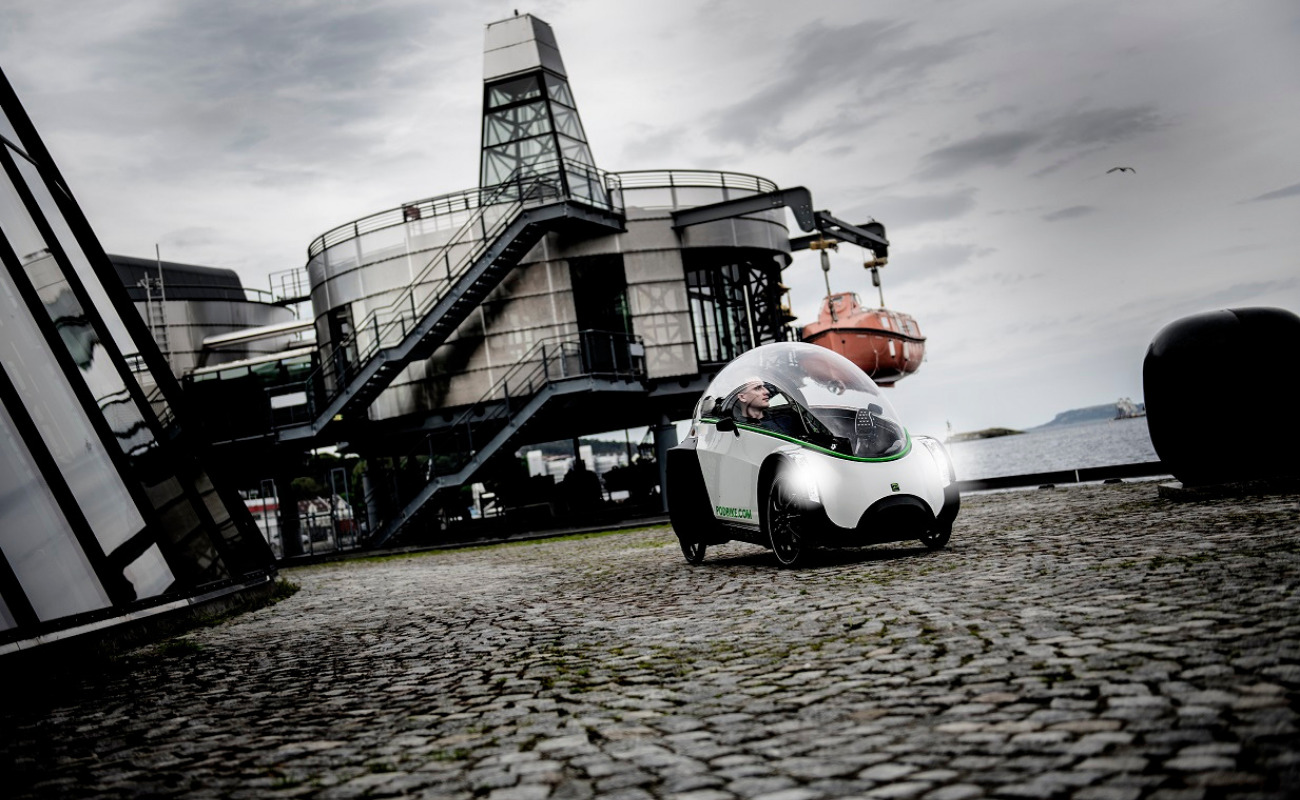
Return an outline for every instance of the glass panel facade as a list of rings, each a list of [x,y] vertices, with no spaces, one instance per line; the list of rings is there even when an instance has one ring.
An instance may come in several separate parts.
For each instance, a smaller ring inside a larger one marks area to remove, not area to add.
[[[556,142],[552,136],[522,140],[484,151],[484,165],[486,185],[500,184],[513,177],[553,171],[556,158]],[[543,170],[529,170],[540,166]]]
[[[113,343],[126,360],[131,380],[136,388],[149,397],[153,415],[167,426],[175,419],[170,404],[162,393],[154,390],[155,383],[139,353],[139,347],[129,333],[116,307],[108,298],[85,253],[46,186],[42,181],[35,165],[23,158],[15,158],[15,163],[36,200],[45,219],[90,301],[90,305],[98,312],[107,333],[107,340]],[[122,422],[126,427],[115,430],[135,429],[143,434],[143,419]],[[104,370],[111,370],[112,366],[104,366],[101,359],[100,380],[115,382]],[[92,375],[87,375],[93,392],[97,389]],[[104,397],[117,395],[117,390],[105,390]],[[124,409],[120,409],[119,413],[132,414]]]
[[[568,83],[564,80],[553,75],[546,75],[546,81],[549,97],[555,102],[571,108],[576,108],[576,104],[572,96]]]
[[[550,132],[551,126],[545,103],[535,102],[494,112],[485,117],[484,136],[484,145],[491,146],[524,138],[541,135]]]
[[[7,115],[0,109],[0,136],[10,141],[16,146],[22,147],[22,144]]]
[[[495,186],[522,174],[529,174],[528,167],[537,167],[542,161],[561,158],[567,163],[595,166],[566,80],[540,69],[536,74],[486,87],[480,183],[483,187]],[[586,199],[603,198],[603,193],[585,188],[575,194]],[[539,89],[543,79],[548,87],[544,96]]]
[[[124,617],[140,600],[157,596],[196,597],[211,590],[239,592],[245,580],[265,581],[274,571],[274,559],[241,503],[214,486],[193,447],[179,427],[168,429],[159,414],[174,422],[174,412],[163,395],[147,365],[161,359],[126,297],[110,294],[104,281],[118,280],[64,186],[54,183],[53,172],[24,152],[14,129],[23,131],[23,141],[34,147],[39,142],[0,74],[0,248],[0,555],[0,645],[77,625],[86,613],[109,609]]]
[[[229,574],[194,511],[185,512],[175,507],[191,504],[178,485],[173,491],[154,485],[158,482],[175,483],[170,473],[159,469],[163,455],[151,451],[158,445],[144,413],[134,400],[100,344],[100,339],[87,323],[84,338],[89,344],[73,352],[85,354],[86,361],[77,360],[82,375],[113,430],[122,451],[132,458],[133,470],[148,497],[157,499],[153,509],[184,528],[172,530],[172,538],[185,553],[203,553],[204,570],[190,575],[193,579],[202,581],[226,579]],[[102,299],[96,305],[110,330],[116,327],[133,352],[136,348],[52,197],[46,189],[34,165],[22,159],[18,166],[67,254],[88,294]],[[76,307],[76,317],[85,319],[58,266],[47,250],[44,257],[26,265],[39,291],[56,299],[61,308]],[[150,399],[170,417],[170,410],[159,392]],[[39,232],[27,216],[31,236],[39,237]],[[120,541],[112,544],[104,542],[105,551],[110,552]],[[117,325],[107,324],[111,318]]]
[[[562,135],[558,137],[564,158],[568,161],[588,166],[594,166],[589,149],[585,143]]]
[[[0,362],[19,392],[49,451],[56,461],[105,552],[110,551],[141,530],[144,523],[114,465],[85,411],[70,390],[65,377],[7,271],[0,272]],[[60,332],[76,359],[78,348],[84,348],[86,361],[91,360],[84,339],[84,318],[80,321],[55,320],[64,323]],[[8,217],[0,217],[0,227],[9,232]]]
[[[0,403],[0,548],[39,619],[44,621],[107,607],[109,598],[81,548],[70,526],[17,430],[7,409]]]
[[[25,266],[29,278],[78,368],[98,407],[108,420],[123,452],[129,455],[139,454],[156,445],[154,435],[104,348],[101,339],[51,254],[47,250],[42,257],[28,262]]]
[[[687,288],[697,359],[703,363],[717,363],[729,361],[752,347],[743,272],[736,264],[717,266],[703,266],[687,270]]]
[[[580,119],[576,111],[557,106],[553,108],[556,129],[561,133],[585,142],[585,138]]]
[[[489,87],[487,101],[489,108],[496,108],[541,96],[541,92],[538,82],[537,76],[526,76],[526,77],[506,82]]]
[[[138,359],[138,348],[118,314],[116,307],[109,300],[83,251],[46,186],[42,181],[34,165],[24,158],[15,158],[15,162],[29,189],[33,194],[44,217],[91,301],[91,305],[97,310],[105,325],[110,339],[128,360]]]
[[[154,544],[124,569],[124,576],[134,586],[138,598],[154,597],[167,591],[175,582],[175,578],[162,554],[158,545]]]

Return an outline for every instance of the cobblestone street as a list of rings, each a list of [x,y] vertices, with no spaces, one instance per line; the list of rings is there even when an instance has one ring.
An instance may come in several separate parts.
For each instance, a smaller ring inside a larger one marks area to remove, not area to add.
[[[779,572],[769,552],[740,543],[711,549],[702,566],[686,565],[668,528],[285,570],[302,591],[275,605],[128,655],[48,701],[6,698],[0,759],[8,797],[281,797],[644,798],[805,800],[852,796],[941,800],[987,797],[1099,800],[1296,797],[1300,787],[1300,496],[1291,494],[1180,503],[1162,499],[1152,481],[967,496],[948,549],[932,553],[911,544],[817,554],[806,569]]]

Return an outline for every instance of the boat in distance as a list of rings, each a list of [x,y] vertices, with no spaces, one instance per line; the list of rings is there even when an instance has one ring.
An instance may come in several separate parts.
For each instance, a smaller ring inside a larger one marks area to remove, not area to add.
[[[914,318],[908,314],[884,308],[866,307],[854,291],[830,294],[822,304],[817,321],[801,328],[801,341],[822,346],[844,356],[862,369],[879,385],[889,386],[918,370],[924,358],[926,340]]]

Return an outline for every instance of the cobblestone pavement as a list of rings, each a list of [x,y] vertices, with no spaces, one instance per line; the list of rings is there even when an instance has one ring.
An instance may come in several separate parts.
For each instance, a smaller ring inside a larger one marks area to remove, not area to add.
[[[769,552],[739,543],[713,549],[702,567],[684,563],[669,529],[318,566],[286,572],[302,591],[275,606],[133,653],[44,702],[7,685],[0,756],[8,796],[298,797],[643,798],[804,800],[851,796],[940,800],[989,797],[1097,800],[1287,797],[1300,795],[1300,595],[1300,494],[1182,503],[1160,499],[1154,481],[967,496],[949,548],[933,553],[908,545],[820,554],[806,570],[778,571]]]

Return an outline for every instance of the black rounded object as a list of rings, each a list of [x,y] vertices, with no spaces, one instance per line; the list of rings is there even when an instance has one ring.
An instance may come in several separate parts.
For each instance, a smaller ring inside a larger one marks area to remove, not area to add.
[[[1300,374],[1300,316],[1286,309],[1262,307],[1218,310],[1185,317],[1162,328],[1150,344],[1143,365],[1144,398],[1150,438],[1159,457],[1173,475],[1189,487],[1300,475],[1300,409],[1294,384]]]

